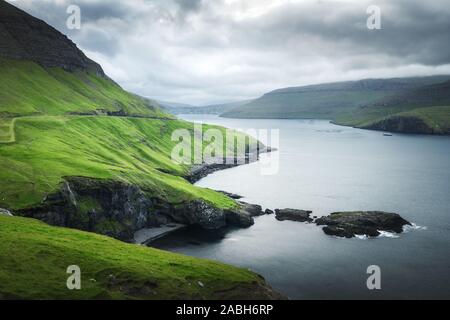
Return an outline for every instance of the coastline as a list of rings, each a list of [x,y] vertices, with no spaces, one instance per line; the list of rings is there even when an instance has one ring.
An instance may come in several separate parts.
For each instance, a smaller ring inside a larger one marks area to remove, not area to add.
[[[269,146],[263,146],[262,150],[258,150],[256,155],[253,153],[247,153],[244,158],[224,158],[223,163],[219,164],[210,164],[194,165],[186,176],[185,178],[192,184],[196,183],[202,179],[215,172],[233,168],[258,162],[261,154],[273,152],[278,150]],[[233,165],[228,163],[233,162]]]

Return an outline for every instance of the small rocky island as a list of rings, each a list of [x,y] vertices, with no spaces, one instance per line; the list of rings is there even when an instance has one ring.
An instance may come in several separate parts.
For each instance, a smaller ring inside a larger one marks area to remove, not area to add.
[[[411,225],[411,223],[407,221],[397,214],[377,211],[361,212],[341,212],[333,213],[327,217],[320,218],[315,221],[317,225],[324,226],[323,231],[328,235],[348,238],[352,238],[358,235],[365,235],[371,237],[377,237],[381,235],[380,231],[392,232],[397,233],[402,233],[404,225]]]
[[[276,209],[275,212],[276,219],[279,221],[285,221],[287,220],[301,222],[313,222],[313,220],[310,216],[312,213],[312,211],[299,210],[293,209]]]
[[[312,211],[289,209],[275,209],[276,220],[281,221],[287,221],[304,222],[309,223],[314,222],[319,226],[324,226],[323,230],[325,234],[332,236],[351,238],[355,237],[359,235],[371,237],[376,237],[380,236],[382,231],[397,233],[402,233],[404,225],[410,225],[412,224],[397,214],[378,211],[371,211],[365,212],[361,211],[353,212],[339,212],[333,213],[326,217],[319,218],[314,220],[315,217],[311,218]]]

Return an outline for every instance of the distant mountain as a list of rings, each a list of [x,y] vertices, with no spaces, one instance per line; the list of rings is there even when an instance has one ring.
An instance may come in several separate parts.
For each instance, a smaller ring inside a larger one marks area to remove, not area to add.
[[[231,102],[233,103],[218,104],[203,106],[195,106],[186,104],[176,103],[172,102],[158,101],[159,105],[170,113],[175,115],[182,114],[210,114],[219,115],[225,112],[234,108],[240,107],[248,103],[253,100],[244,100],[246,101]]]
[[[390,131],[394,132],[417,133],[440,134],[450,134],[450,80],[440,83],[407,90],[392,96],[387,97],[370,104],[363,106],[351,114],[340,115],[337,119],[337,123],[371,129]]]
[[[223,113],[222,116],[232,118],[287,118],[292,119],[305,118],[328,119],[333,120],[342,115],[354,112],[360,107],[366,105],[377,102],[381,99],[400,93],[407,90],[442,82],[450,79],[450,76],[434,76],[432,77],[398,78],[392,79],[372,79],[357,81],[333,83],[288,88],[276,90],[266,94],[260,98],[242,106],[237,107]]]

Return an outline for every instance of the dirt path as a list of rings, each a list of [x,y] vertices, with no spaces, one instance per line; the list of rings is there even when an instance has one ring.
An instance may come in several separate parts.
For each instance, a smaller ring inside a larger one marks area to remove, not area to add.
[[[4,128],[8,128],[8,133],[2,133],[2,130],[0,130],[0,144],[10,144],[16,142],[15,128],[15,124],[17,119],[25,119],[43,117],[51,117],[53,116],[41,115],[37,116],[28,116],[18,117],[11,119],[0,119],[0,129]],[[178,119],[165,118],[151,117],[135,117],[125,116],[119,118],[127,118],[132,119],[137,118],[155,120],[164,120],[169,121],[180,120]],[[55,117],[96,117],[89,115],[85,116],[77,115],[56,115]],[[114,116],[109,116],[112,117]]]
[[[3,128],[7,128],[8,133],[4,134],[0,131],[0,142],[1,144],[5,144],[14,143],[15,141],[15,133],[14,129],[16,118],[13,118],[8,125],[7,121],[9,120],[0,120],[0,127]]]

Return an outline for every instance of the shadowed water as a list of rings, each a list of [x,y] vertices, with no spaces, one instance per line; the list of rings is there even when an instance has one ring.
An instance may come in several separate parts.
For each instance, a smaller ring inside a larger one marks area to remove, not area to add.
[[[389,138],[378,132],[361,130],[333,125],[325,121],[303,120],[236,120],[204,115],[185,115],[184,119],[222,125],[231,128],[280,128],[280,169],[278,174],[271,176],[261,176],[259,164],[252,164],[215,173],[198,182],[199,186],[236,193],[244,196],[244,201],[260,204],[266,208],[294,208],[312,210],[317,217],[337,211],[364,210],[379,210],[398,213],[422,228],[405,233],[396,238],[383,237],[375,239],[340,239],[327,236],[316,225],[291,222],[277,222],[273,216],[264,216],[256,219],[256,223],[251,229],[233,230],[217,234],[194,229],[183,230],[158,241],[154,246],[176,252],[216,260],[251,269],[263,275],[271,286],[293,299],[401,298],[450,298],[450,153],[450,138],[396,134]],[[379,265],[382,271],[382,291],[369,291],[366,285],[368,265]]]

